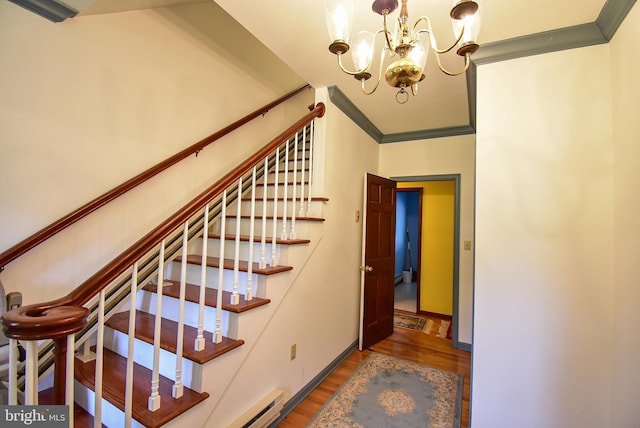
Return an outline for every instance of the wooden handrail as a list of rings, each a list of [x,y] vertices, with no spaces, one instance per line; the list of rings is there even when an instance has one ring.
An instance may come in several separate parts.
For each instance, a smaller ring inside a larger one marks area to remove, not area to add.
[[[27,238],[0,254],[0,273],[6,265],[89,214],[163,171],[191,155],[196,154],[208,145],[228,134],[250,121],[266,113],[271,109],[311,86],[307,84],[285,95],[236,121],[222,129],[150,168],[65,216]]]
[[[261,162],[274,150],[294,135],[304,126],[314,118],[323,116],[325,112],[325,104],[319,103],[307,114],[238,166],[183,207],[76,288],[67,295],[54,301],[26,306],[8,312],[1,318],[6,336],[13,339],[36,340],[51,338],[58,338],[73,331],[78,331],[80,324],[86,321],[85,304],[133,265],[141,256],[153,250],[158,243],[195,215],[208,203],[220,195],[248,171]]]

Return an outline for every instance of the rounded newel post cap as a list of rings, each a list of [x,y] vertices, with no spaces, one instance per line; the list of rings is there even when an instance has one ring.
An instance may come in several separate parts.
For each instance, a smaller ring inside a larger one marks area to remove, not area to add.
[[[323,117],[326,111],[326,107],[324,103],[320,102],[318,104],[314,105],[312,104],[308,106],[309,111],[311,112],[316,109],[319,109],[319,113],[317,117],[319,118]]]
[[[12,310],[6,313],[2,317],[2,322],[4,331],[6,336],[11,339],[28,340],[58,339],[68,336],[81,330],[86,324],[89,311],[87,308],[80,306],[61,306],[44,309],[35,305],[31,305]]]
[[[321,108],[320,113],[318,116],[319,118],[323,117],[326,111],[326,107],[324,103],[320,102],[315,106]]]

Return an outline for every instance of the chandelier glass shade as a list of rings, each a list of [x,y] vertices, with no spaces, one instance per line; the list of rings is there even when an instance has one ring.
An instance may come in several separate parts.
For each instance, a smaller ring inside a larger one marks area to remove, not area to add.
[[[408,88],[413,95],[417,95],[418,83],[425,78],[424,72],[430,50],[434,52],[440,70],[451,77],[465,73],[471,63],[470,56],[480,48],[477,41],[481,20],[481,9],[478,2],[471,0],[455,0],[450,15],[455,41],[452,45],[444,49],[439,49],[433,32],[430,17],[422,16],[410,27],[407,5],[408,0],[401,0],[402,4],[393,28],[389,27],[389,15],[398,8],[398,0],[374,0],[372,6],[372,10],[383,17],[383,27],[375,32],[361,31],[351,36],[354,9],[353,0],[326,0],[326,19],[331,43],[328,50],[336,55],[340,69],[360,81],[362,90],[367,95],[372,94],[378,87],[383,75],[388,84],[399,89],[395,100],[400,103],[406,103],[409,98]],[[440,56],[457,48],[456,54],[464,58],[464,64],[460,70],[453,72],[443,66]],[[372,77],[371,69],[374,59],[376,42],[378,38],[382,39],[382,46],[379,52],[380,58],[377,80],[372,89],[367,89],[364,83]],[[344,64],[343,56],[350,50],[354,66],[351,70]],[[384,70],[385,56],[389,56],[392,62]]]

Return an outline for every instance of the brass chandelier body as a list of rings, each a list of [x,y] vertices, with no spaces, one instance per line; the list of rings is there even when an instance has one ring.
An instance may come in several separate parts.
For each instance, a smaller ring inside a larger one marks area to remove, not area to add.
[[[360,80],[363,93],[370,96],[377,88],[382,76],[385,53],[397,58],[384,71],[385,80],[390,86],[399,88],[395,101],[402,104],[407,102],[409,98],[408,87],[413,95],[417,95],[418,83],[425,78],[424,71],[429,47],[435,54],[440,71],[450,76],[456,76],[466,72],[470,64],[470,56],[478,50],[477,35],[480,24],[480,15],[479,4],[472,0],[456,0],[450,12],[454,33],[456,40],[450,47],[441,50],[437,47],[430,20],[427,16],[420,17],[410,29],[407,4],[408,0],[403,0],[394,32],[389,31],[388,16],[398,8],[398,0],[375,0],[372,5],[372,10],[383,17],[383,28],[374,33],[359,32],[352,54],[356,70],[351,72],[343,65],[343,57],[352,47],[349,43],[351,23],[353,11],[353,0],[327,0],[327,23],[332,42],[329,47],[330,52],[337,56],[338,64],[342,71]],[[373,89],[367,90],[364,83],[372,77],[370,70],[373,57],[375,39],[379,34],[383,36],[384,44],[380,53],[380,65],[377,81]],[[446,69],[442,64],[440,57],[457,47],[456,53],[464,58],[464,66],[460,71],[452,72]]]

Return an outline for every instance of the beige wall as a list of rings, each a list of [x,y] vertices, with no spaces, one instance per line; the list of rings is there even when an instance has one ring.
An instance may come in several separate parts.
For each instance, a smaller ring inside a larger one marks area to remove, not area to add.
[[[614,318],[612,327],[613,341],[613,374],[611,386],[611,427],[622,428],[636,426],[640,420],[640,408],[637,404],[637,389],[640,382],[640,372],[636,369],[640,359],[640,337],[637,332],[640,321],[640,311],[637,306],[640,301],[640,288],[637,281],[640,276],[640,223],[637,218],[640,207],[638,188],[640,181],[640,130],[638,126],[638,101],[640,97],[640,84],[636,74],[640,66],[637,44],[640,34],[640,6],[636,4],[613,39],[611,45],[611,69],[613,85],[613,150],[615,170],[614,204],[615,210],[615,285],[613,297]]]
[[[90,16],[53,24],[8,2],[0,2],[0,56],[3,62],[3,77],[0,81],[0,195],[3,201],[0,213],[0,248],[4,249],[104,191],[303,83],[290,71],[280,81],[256,76],[221,46],[184,24],[188,17],[215,23],[215,3],[159,10]],[[379,146],[349,120],[330,106],[320,134],[326,134],[327,143],[318,145],[316,153],[321,165],[327,164],[326,175],[317,174],[318,194],[331,198],[324,208],[326,219],[313,261],[285,276],[296,279],[259,340],[248,343],[243,369],[233,374],[233,383],[208,399],[209,404],[180,419],[196,426],[223,426],[276,387],[284,388],[289,396],[296,393],[357,339],[362,225],[353,215],[361,209],[364,171],[377,172]],[[234,135],[223,140],[95,214],[7,267],[0,278],[8,291],[22,290],[27,304],[62,296],[210,183],[304,114],[317,95],[311,90]],[[297,343],[297,359],[289,361],[290,344]],[[227,364],[233,353],[219,363]],[[325,90],[318,97],[327,100]],[[216,383],[216,378],[204,382]]]
[[[480,66],[478,72],[478,107],[476,193],[476,238],[472,425],[479,428],[511,427],[515,423],[521,428],[608,427],[611,395],[614,257],[614,243],[611,82],[609,45],[601,45]]]
[[[640,7],[636,4],[611,44],[482,66],[478,69],[478,180],[475,184],[476,137],[469,136],[377,145],[330,103],[322,131],[327,136],[319,161],[328,168],[318,179],[330,201],[325,208],[327,220],[315,263],[307,266],[247,361],[259,369],[266,354],[275,356],[263,379],[240,378],[225,400],[234,405],[249,385],[267,389],[279,386],[294,394],[357,338],[361,225],[353,216],[362,206],[362,181],[365,171],[395,177],[460,173],[462,177],[461,241],[477,242],[477,250],[460,253],[460,342],[472,343],[474,251],[476,268],[472,426],[498,428],[517,422],[523,427],[609,426],[625,428],[640,420],[635,399],[639,379],[636,368],[640,347],[635,329],[640,322],[635,302],[640,301],[637,285],[640,231],[636,218],[639,151],[636,106],[640,91],[634,72],[640,65],[634,54],[640,26]],[[0,84],[0,249],[4,249],[117,184],[298,85],[299,77],[281,71],[266,78],[253,71],[216,39],[201,31],[217,18],[216,3],[76,18],[55,25],[8,2],[0,2],[0,53],[3,69]],[[311,93],[278,112],[192,158],[46,244],[8,266],[1,278],[7,291],[22,290],[26,303],[60,297],[252,150],[252,136],[274,134],[314,97]],[[288,362],[289,345],[298,343],[298,359]],[[477,194],[477,241],[474,236],[474,188]],[[317,99],[327,100],[323,89]]]
[[[475,147],[475,135],[463,136],[405,142],[380,145],[380,155],[379,175],[387,177],[410,177],[436,175],[457,174],[461,175],[460,226],[460,240],[458,244],[460,249],[459,294],[459,304],[458,308],[459,320],[459,341],[466,344],[472,344],[473,290],[473,251],[465,251],[463,245],[464,240],[474,241],[474,231],[473,227],[474,213]]]
[[[4,250],[116,185],[304,83],[290,70],[279,80],[264,81],[265,76],[257,77],[201,29],[219,21],[220,10],[214,3],[75,18],[56,25],[9,2],[0,2],[0,57],[3,63],[0,84],[0,200],[0,249]],[[1,278],[7,291],[22,290],[26,304],[62,296],[138,239],[246,156],[293,121],[290,117],[301,117],[313,99],[312,90],[289,104],[268,114],[268,120],[259,118],[247,128],[209,147],[119,200],[8,266]],[[255,47],[253,59],[264,59],[266,48]],[[260,139],[246,137],[260,134]]]
[[[320,163],[326,165],[325,173],[314,176],[324,191],[318,194],[329,198],[323,209],[323,215],[326,219],[322,228],[322,238],[311,259],[300,273],[295,282],[272,319],[269,328],[256,344],[252,353],[245,363],[246,370],[240,372],[209,420],[223,425],[230,417],[228,409],[246,406],[248,391],[263,391],[263,395],[277,387],[285,389],[287,396],[294,395],[358,338],[362,221],[355,221],[355,212],[362,209],[363,201],[364,177],[366,172],[376,172],[378,161],[378,144],[328,101],[326,89],[318,89],[317,100],[327,104],[327,115],[317,123],[317,147],[314,153]],[[289,348],[292,343],[297,343],[297,358],[289,362]],[[267,376],[260,371],[265,369],[270,372]]]

